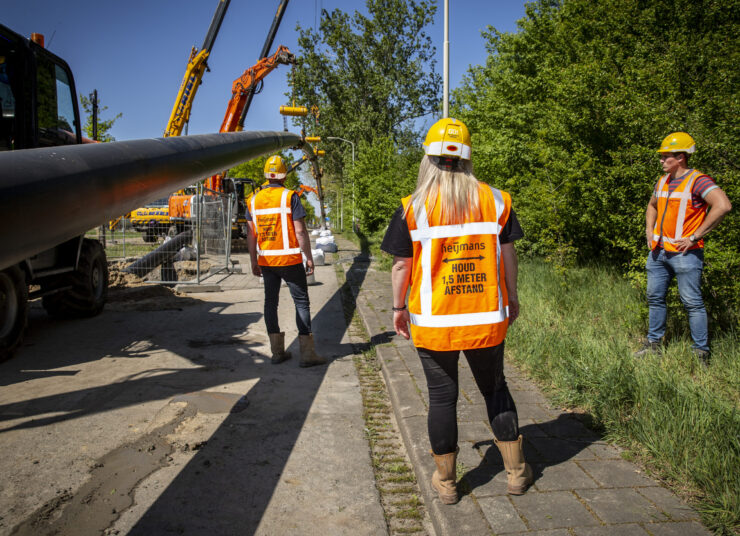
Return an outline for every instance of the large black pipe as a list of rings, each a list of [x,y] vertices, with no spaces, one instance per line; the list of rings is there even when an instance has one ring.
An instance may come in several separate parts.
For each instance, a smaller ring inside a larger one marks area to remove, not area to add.
[[[186,230],[169,240],[165,241],[162,245],[123,269],[123,271],[131,273],[139,277],[143,277],[157,267],[164,263],[172,260],[182,247],[190,243],[192,239],[192,230]]]
[[[300,136],[287,132],[238,132],[113,142],[0,152],[0,270],[55,246],[155,199],[167,196],[174,191],[240,163],[268,153],[300,144]]]

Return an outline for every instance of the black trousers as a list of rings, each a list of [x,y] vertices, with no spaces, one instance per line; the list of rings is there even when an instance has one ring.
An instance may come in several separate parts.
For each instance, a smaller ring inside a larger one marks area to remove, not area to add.
[[[310,303],[307,286],[307,278],[304,265],[300,263],[295,265],[283,266],[261,267],[265,292],[264,317],[268,334],[279,333],[280,329],[278,319],[278,306],[281,281],[285,280],[296,308],[296,324],[300,335],[307,335],[311,333]]]
[[[458,437],[456,407],[459,389],[458,380],[458,367],[459,351],[434,351],[422,348],[417,348],[426,377],[429,395],[428,431],[432,450],[438,456],[456,451]],[[500,441],[515,441],[519,434],[516,406],[506,384],[503,369],[503,358],[504,342],[494,347],[463,351],[473,374],[477,385],[485,400],[489,420],[496,438]]]

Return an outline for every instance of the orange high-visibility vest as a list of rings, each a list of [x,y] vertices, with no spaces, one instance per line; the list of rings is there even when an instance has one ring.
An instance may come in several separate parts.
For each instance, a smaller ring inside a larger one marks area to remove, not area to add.
[[[261,190],[252,197],[250,206],[253,225],[256,235],[258,262],[260,266],[288,266],[302,263],[302,253],[295,233],[295,229],[291,214],[291,197],[295,192],[281,187],[269,187]]]
[[[413,206],[409,207],[411,195],[402,200],[413,245],[413,261],[408,306],[410,315],[411,333],[415,346],[437,351],[464,350],[496,346],[504,340],[508,325],[508,302],[499,235],[509,216],[511,203],[509,194],[479,182],[480,214],[470,217],[462,224],[440,225],[440,205],[438,201],[431,216],[426,213],[428,203],[415,215]]]
[[[658,214],[653,232],[652,249],[656,248],[662,235],[663,248],[667,252],[678,252],[676,242],[682,238],[688,237],[694,234],[706,217],[706,207],[694,208],[692,201],[692,191],[695,180],[704,175],[695,169],[689,173],[670,195],[668,186],[670,177],[668,173],[660,179],[655,192],[658,202],[657,210]],[[696,244],[692,245],[689,249],[703,248],[704,244],[703,240],[699,240]]]

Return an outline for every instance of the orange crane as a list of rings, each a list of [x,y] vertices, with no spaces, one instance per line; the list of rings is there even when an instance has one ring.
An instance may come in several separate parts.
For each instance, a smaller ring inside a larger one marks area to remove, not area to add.
[[[253,66],[249,68],[237,79],[232,83],[232,96],[229,103],[219,132],[233,132],[242,130],[247,110],[247,105],[251,100],[251,96],[259,92],[259,86],[267,75],[281,64],[295,64],[295,57],[287,47],[281,45],[273,55],[262,58]],[[205,185],[209,190],[221,191],[223,175],[219,174],[207,179]]]

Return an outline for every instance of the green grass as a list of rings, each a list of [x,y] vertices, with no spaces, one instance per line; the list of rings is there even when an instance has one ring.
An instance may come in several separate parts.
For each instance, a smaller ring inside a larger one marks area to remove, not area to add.
[[[582,408],[594,417],[594,423],[676,489],[689,498],[702,515],[704,522],[719,534],[734,534],[740,527],[740,346],[736,333],[715,334],[712,344],[712,363],[706,370],[691,353],[687,323],[682,334],[675,334],[668,340],[662,353],[638,360],[631,356],[646,328],[644,297],[614,272],[599,267],[575,268],[559,273],[544,262],[526,260],[520,263],[519,286],[521,317],[507,335],[507,350],[510,356],[542,384],[559,403]]]

